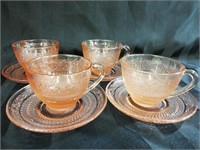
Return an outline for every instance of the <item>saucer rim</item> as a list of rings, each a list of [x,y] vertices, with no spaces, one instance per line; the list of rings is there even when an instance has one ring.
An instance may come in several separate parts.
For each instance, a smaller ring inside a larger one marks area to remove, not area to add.
[[[10,75],[5,73],[6,70],[13,65],[13,66],[17,66],[17,65],[21,66],[22,69],[22,67],[19,62],[15,62],[17,61],[13,62],[12,62],[4,66],[1,72],[4,77],[9,80],[14,82],[24,84],[28,84],[29,83],[28,80],[23,80],[11,77]]]
[[[28,131],[36,132],[41,133],[57,133],[69,131],[76,129],[88,124],[89,123],[96,119],[104,110],[106,108],[107,102],[108,101],[104,90],[100,85],[98,85],[93,89],[97,88],[99,89],[104,97],[103,99],[103,103],[101,107],[98,112],[96,110],[96,112],[91,118],[91,115],[85,120],[81,122],[77,123],[79,124],[74,124],[69,126],[54,128],[47,128],[35,126],[33,126],[38,128],[33,128],[30,124],[24,121],[22,122],[26,124],[25,125],[19,122],[20,121],[15,119],[17,118],[13,118],[11,114],[9,113],[10,109],[9,110],[10,103],[14,101],[18,94],[19,94],[24,91],[29,90],[31,90],[33,94],[34,95],[35,95],[33,91],[32,90],[30,85],[27,85],[17,91],[9,98],[7,103],[6,106],[6,112],[7,116],[12,123],[17,126]],[[85,95],[88,93],[84,94]]]
[[[125,86],[123,80],[123,76],[119,77],[109,82],[106,87],[105,92],[109,102],[117,109],[123,113],[124,114],[134,119],[145,122],[149,123],[162,124],[168,124],[181,122],[190,118],[195,114],[198,108],[198,103],[195,97],[189,92],[185,92],[184,94],[188,93],[193,101],[191,102],[194,104],[193,107],[194,110],[190,114],[183,117],[177,117],[175,121],[175,119],[169,120],[153,119],[143,119],[142,121],[141,117],[137,117],[134,112],[134,115],[131,111],[127,111],[122,108],[116,101],[114,97],[115,96],[111,97],[109,93],[109,89],[110,85],[114,82],[118,80],[122,82],[123,82],[124,87]]]
[[[104,77],[101,82],[109,82],[117,78],[121,77],[121,72],[122,74],[121,69],[121,65],[120,64],[116,64],[113,68],[112,66],[112,69],[117,68],[120,70],[120,75],[118,76],[112,76],[112,75],[108,77],[104,76]],[[97,76],[93,74],[91,74],[91,80],[95,80]]]

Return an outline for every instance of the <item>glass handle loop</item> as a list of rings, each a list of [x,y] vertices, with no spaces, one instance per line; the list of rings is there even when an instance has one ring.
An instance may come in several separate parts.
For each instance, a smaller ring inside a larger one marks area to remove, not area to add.
[[[124,55],[131,54],[131,51],[129,46],[128,45],[124,45],[123,44],[122,49],[125,49],[126,50],[126,54]]]
[[[132,53],[131,52],[131,51],[129,46],[127,45],[122,44],[121,49],[121,50],[124,49],[126,51],[124,55],[122,56],[120,56],[119,60],[123,58],[125,56]],[[118,64],[121,64],[119,62],[118,60]]]
[[[102,65],[95,63],[93,63],[92,67],[95,69],[97,69],[101,72],[99,74],[92,84],[90,85],[89,86],[84,93],[84,94],[88,92],[94,88],[101,82],[105,75],[104,68]]]
[[[174,91],[168,98],[182,94],[188,91],[194,87],[198,82],[198,75],[196,71],[191,69],[186,69],[186,70],[184,74],[185,75],[191,76],[189,77],[192,79],[190,83],[191,84],[189,84],[185,86],[180,89]]]

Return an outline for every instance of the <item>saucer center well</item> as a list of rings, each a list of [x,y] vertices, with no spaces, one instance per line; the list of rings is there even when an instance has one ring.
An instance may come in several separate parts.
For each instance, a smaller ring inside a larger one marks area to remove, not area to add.
[[[145,111],[156,112],[162,111],[164,109],[169,106],[168,102],[165,100],[162,101],[157,108],[147,108],[142,106],[138,104],[131,98],[129,94],[126,96],[127,101],[132,105],[137,108]]]
[[[49,118],[64,118],[76,113],[81,107],[82,103],[82,102],[81,98],[74,107],[68,109],[54,110],[50,109],[45,105],[47,104],[41,103],[43,102],[39,103],[39,104],[36,110],[39,115],[42,115]]]

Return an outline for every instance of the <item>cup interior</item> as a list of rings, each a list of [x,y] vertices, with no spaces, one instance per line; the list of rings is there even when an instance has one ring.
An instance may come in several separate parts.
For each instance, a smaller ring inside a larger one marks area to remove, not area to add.
[[[82,72],[91,68],[91,62],[88,60],[80,56],[60,54],[61,55],[53,55],[41,57],[39,57],[28,62],[27,65],[27,71],[28,71],[33,74],[54,75],[69,75]]]
[[[42,39],[34,39],[30,40],[23,40],[16,42],[12,44],[12,47],[21,48],[37,48],[46,47],[50,47],[55,46],[59,44],[58,41],[54,40]]]
[[[104,48],[110,49],[115,48],[115,49],[121,45],[121,44],[111,40],[97,39],[93,39],[95,40],[87,40],[82,42],[82,45],[92,48],[96,48],[94,49],[99,48],[101,49]]]
[[[59,50],[59,42],[55,40],[39,39],[35,39],[33,40],[23,40],[13,43],[12,46],[14,53],[18,61],[23,67],[24,68],[26,68],[26,62],[37,57],[49,55],[58,54]]]
[[[128,67],[128,69],[133,69],[137,71],[142,73],[157,74],[174,74],[182,72],[184,69],[185,71],[185,66],[178,61],[175,60],[170,58],[155,55],[145,54],[137,54],[135,55],[129,55],[123,58],[121,62],[124,66]]]

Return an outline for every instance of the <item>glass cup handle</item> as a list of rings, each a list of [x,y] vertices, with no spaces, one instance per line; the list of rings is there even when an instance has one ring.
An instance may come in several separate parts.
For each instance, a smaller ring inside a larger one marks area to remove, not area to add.
[[[92,67],[95,69],[97,69],[101,72],[99,74],[92,84],[90,85],[89,86],[84,93],[84,94],[88,92],[94,88],[101,82],[105,75],[104,68],[102,65],[95,63],[93,63]]]
[[[131,50],[129,46],[127,45],[123,45],[122,48],[126,50],[126,55],[131,53]]]
[[[131,51],[129,46],[127,45],[122,45],[122,49],[126,50],[126,54],[124,55],[131,54]]]
[[[185,73],[183,74],[186,75],[190,76],[191,80],[192,79],[190,83],[191,84],[189,84],[185,86],[180,89],[174,91],[168,98],[179,95],[188,91],[191,89],[197,84],[198,80],[198,75],[196,71],[191,69],[186,69]]]
[[[121,66],[119,65],[121,65],[119,61],[120,59],[129,54],[131,54],[131,51],[129,46],[127,45],[122,44],[121,49],[122,50],[123,48],[126,52],[122,57],[121,55],[118,61],[117,60],[117,65]]]

